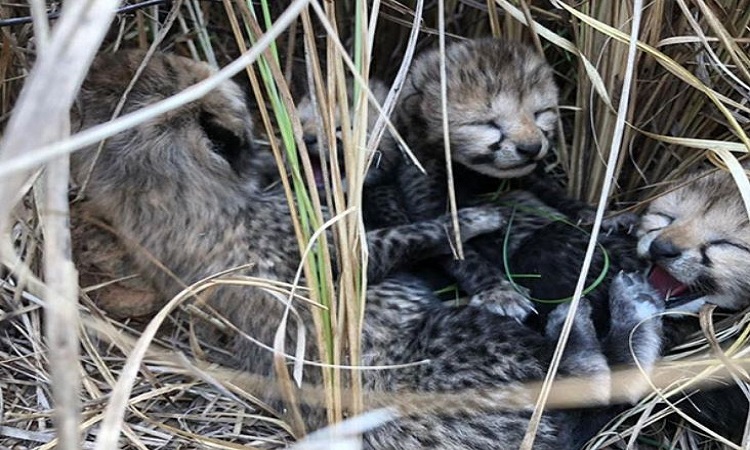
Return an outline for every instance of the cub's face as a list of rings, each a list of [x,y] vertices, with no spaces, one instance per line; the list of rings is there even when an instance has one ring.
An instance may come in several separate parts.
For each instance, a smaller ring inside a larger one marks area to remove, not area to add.
[[[750,222],[739,192],[730,175],[724,172],[718,172],[687,181],[685,185],[654,200],[641,220],[638,248],[639,255],[652,261],[655,265],[650,277],[654,286],[668,296],[667,307],[671,309],[695,312],[705,303],[712,303],[728,309],[740,309],[750,304]]]
[[[490,38],[452,44],[446,51],[447,109],[450,142],[453,160],[480,173],[497,178],[506,178],[526,175],[534,169],[537,161],[546,155],[557,121],[558,91],[553,79],[551,68],[531,48]],[[400,129],[407,129],[412,136],[409,143],[436,152],[442,152],[443,132],[439,64],[439,53],[429,51],[418,58],[405,88],[403,106],[399,115]],[[422,136],[414,136],[419,129]]]
[[[152,119],[108,139],[100,154],[95,146],[85,151],[75,153],[72,159],[74,177],[87,176],[93,163],[93,178],[101,177],[104,182],[116,174],[136,185],[135,174],[143,178],[139,187],[167,185],[167,178],[182,183],[192,178],[197,186],[209,183],[236,183],[249,178],[255,154],[252,144],[252,124],[242,91],[234,82],[225,82],[209,94],[193,102]],[[87,128],[109,120],[117,104],[143,61],[144,53],[136,50],[125,50],[114,54],[102,54],[94,61],[89,75],[83,85],[78,103],[81,128]],[[156,53],[145,67],[128,95],[122,114],[130,113],[169,97],[210,76],[214,72],[208,65],[175,55]]]
[[[333,125],[335,142],[330,143],[325,142],[326,138],[319,111],[308,94],[297,105],[297,113],[301,123],[305,145],[309,154],[311,163],[318,187],[322,191],[324,185],[321,164],[328,164],[331,153],[337,154],[339,164],[343,171],[344,164],[342,134],[342,126],[341,111],[337,104],[333,112]],[[390,174],[401,159],[400,153],[390,132],[386,131],[383,135],[378,147],[373,155],[366,156],[373,159],[365,178],[365,185],[375,184]],[[383,82],[377,79],[369,79],[369,89],[380,106],[385,102],[389,89]],[[368,138],[380,116],[376,108],[370,104],[367,117],[367,126]],[[349,80],[347,86],[347,98],[351,101],[354,95],[354,88],[353,81]],[[355,112],[354,105],[350,103],[349,108],[350,120]],[[322,138],[324,142],[320,142],[318,138]]]

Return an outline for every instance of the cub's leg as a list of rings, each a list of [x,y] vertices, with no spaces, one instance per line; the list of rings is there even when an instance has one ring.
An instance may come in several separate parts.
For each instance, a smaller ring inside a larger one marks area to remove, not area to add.
[[[560,373],[567,376],[584,378],[589,388],[586,393],[593,403],[606,403],[610,397],[610,371],[606,356],[604,354],[591,317],[592,308],[590,302],[584,298],[580,301],[560,366]],[[545,330],[545,336],[552,341],[558,341],[563,326],[570,309],[570,303],[568,302],[557,307],[550,313]]]
[[[450,238],[452,237],[452,218],[448,215],[436,219],[427,220],[410,224],[374,230],[367,232],[367,238],[369,251],[368,268],[368,277],[371,282],[377,282],[398,267],[437,255],[450,254],[452,249]],[[498,207],[479,207],[465,208],[458,211],[458,220],[462,238],[467,240],[478,235],[498,230],[504,226],[505,221]]]
[[[609,303],[611,311],[611,326],[609,334],[603,339],[602,351],[607,358],[609,367],[634,365],[634,356],[647,373],[653,366],[659,355],[662,336],[662,322],[658,314],[664,310],[664,303],[642,275],[634,273],[626,273],[620,272],[611,283],[609,294]],[[595,435],[613,418],[625,409],[624,405],[611,403],[608,407],[583,409],[567,413],[574,424],[572,435],[573,448],[580,448]],[[619,391],[625,389],[625,399],[631,403],[637,401],[644,392],[645,385],[639,375],[621,379],[615,371],[611,386],[616,389],[617,398],[622,398]]]
[[[469,304],[477,306],[483,306],[496,313],[522,320],[530,313],[534,311],[533,303],[527,298],[528,291],[520,285],[514,285],[505,278],[502,266],[492,264],[475,248],[471,244],[463,247],[464,255],[464,260],[458,260],[451,258],[444,258],[441,262],[443,266],[450,274],[454,276],[463,290],[471,295]]]
[[[501,268],[487,260],[470,242],[463,246],[464,259],[459,260],[449,257],[441,258],[441,264],[449,274],[453,276],[461,288],[471,296],[470,304],[483,305],[495,312],[521,320],[534,310],[532,302],[528,299],[523,288],[517,288],[505,278]],[[413,164],[403,167],[399,175],[399,180],[405,195],[405,201],[409,216],[413,220],[423,220],[443,214],[447,206],[445,165],[439,161],[427,161],[423,164],[429,175],[422,174]]]
[[[614,279],[610,287],[610,304],[611,320],[610,331],[604,342],[604,348],[611,366],[632,366],[637,363],[648,374],[661,354],[663,332],[662,319],[657,315],[665,310],[665,304],[663,298],[649,283],[645,276],[639,273],[627,273],[621,272]],[[626,396],[632,401],[636,401],[641,395],[644,387],[640,377],[628,379]]]

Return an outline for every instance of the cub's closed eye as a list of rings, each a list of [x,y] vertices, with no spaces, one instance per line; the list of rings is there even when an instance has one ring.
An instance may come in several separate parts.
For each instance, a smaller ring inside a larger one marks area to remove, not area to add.
[[[719,239],[708,242],[708,246],[727,246],[736,248],[744,251],[750,253],[750,247],[739,243],[734,242],[724,239]]]
[[[475,122],[470,122],[465,125],[479,127],[490,127],[490,128],[498,130],[502,132],[503,130],[501,125],[494,121],[473,121]]]
[[[649,233],[660,230],[665,228],[674,222],[675,217],[671,216],[667,214],[656,212],[647,212],[643,218],[642,223],[644,227],[650,224],[650,228],[645,228],[642,230],[646,233]]]
[[[656,212],[650,212],[649,215],[651,215],[659,217],[665,219],[670,223],[675,222],[676,218],[670,215],[664,213]]]
[[[538,118],[543,115],[547,113],[555,113],[555,109],[554,107],[550,107],[548,108],[542,109],[538,111],[535,112],[535,118]]]
[[[500,125],[494,121],[490,120],[477,120],[475,121],[466,122],[465,121],[464,126],[489,127],[495,128],[497,129],[501,129]]]

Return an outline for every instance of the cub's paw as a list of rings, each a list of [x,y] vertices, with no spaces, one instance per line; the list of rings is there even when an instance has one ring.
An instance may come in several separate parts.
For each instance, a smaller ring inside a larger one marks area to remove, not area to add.
[[[622,212],[609,217],[605,217],[602,222],[602,230],[608,234],[613,233],[620,233],[631,234],[635,230],[636,230],[640,222],[640,218],[639,215],[631,212]]]
[[[582,298],[579,302],[575,318],[573,324],[573,330],[584,332],[588,335],[592,336],[592,339],[596,339],[596,334],[591,317],[592,308],[590,303],[586,298]],[[547,319],[547,323],[545,329],[545,335],[551,338],[557,339],[561,332],[564,323],[570,310],[571,302],[568,301],[557,306],[549,315]]]
[[[496,231],[502,229],[506,224],[506,220],[499,207],[491,206],[480,206],[476,207],[463,208],[457,211],[461,235],[464,241],[485,233]],[[449,215],[446,219],[450,224],[452,220]]]
[[[536,313],[532,301],[527,298],[528,292],[523,288],[519,286],[523,293],[519,292],[509,283],[505,283],[484,290],[472,296],[469,303],[471,305],[483,307],[497,314],[513,318],[522,321],[531,313]]]
[[[645,276],[640,273],[630,273],[620,272],[613,280],[610,287],[610,304],[611,314],[613,321],[628,318],[633,321],[641,321],[664,311],[665,307],[664,299],[650,284]]]
[[[630,212],[625,212],[602,218],[601,231],[606,234],[619,233],[629,234],[638,227],[640,218],[637,214]],[[585,208],[577,214],[577,222],[579,225],[592,226],[595,220],[596,210],[592,208]]]

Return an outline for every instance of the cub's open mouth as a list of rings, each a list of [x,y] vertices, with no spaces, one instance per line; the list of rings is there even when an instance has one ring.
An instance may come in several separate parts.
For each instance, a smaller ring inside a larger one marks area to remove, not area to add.
[[[675,278],[667,271],[663,267],[653,264],[649,272],[648,279],[650,283],[658,292],[664,296],[666,304],[668,308],[682,305],[705,295],[705,292],[691,288],[689,285],[684,284]]]
[[[323,163],[318,155],[314,154],[309,154],[309,158],[315,181],[317,189],[320,191],[324,190],[325,183],[322,165]]]
[[[325,178],[323,168],[324,164],[329,164],[327,160],[323,158],[315,151],[308,151],[308,155],[316,186],[319,192],[324,192],[325,188]],[[342,181],[345,187],[345,178],[343,156],[339,154],[339,165],[341,172]],[[330,181],[330,166],[326,166],[326,172]],[[299,159],[300,166],[302,163],[300,157]]]

